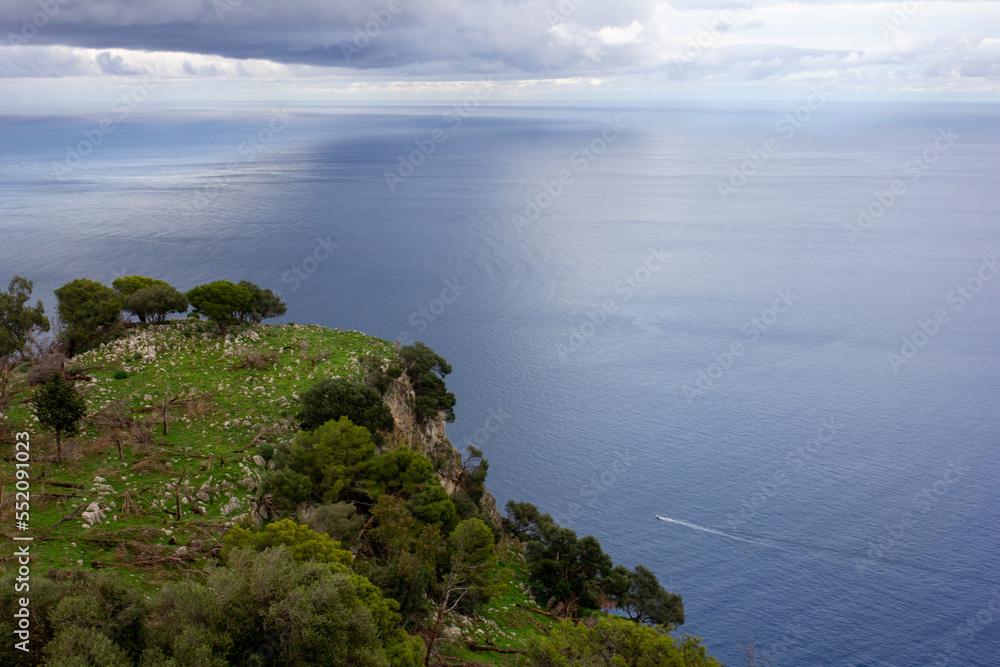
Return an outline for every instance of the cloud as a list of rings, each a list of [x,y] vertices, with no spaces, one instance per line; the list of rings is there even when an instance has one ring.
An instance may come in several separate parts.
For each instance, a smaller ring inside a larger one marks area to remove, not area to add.
[[[122,56],[118,55],[113,55],[107,51],[96,54],[95,58],[95,62],[103,73],[116,76],[132,76],[142,73],[138,69],[128,66]]]
[[[471,79],[486,74],[506,80],[579,79],[643,76],[650,86],[681,80],[692,82],[774,82],[824,78],[847,85],[859,80],[882,82],[890,90],[901,78],[937,85],[941,78],[996,80],[1000,40],[1000,3],[986,0],[952,1],[924,0],[900,15],[902,3],[838,0],[804,3],[786,0],[626,0],[356,0],[3,0],[0,10],[0,77],[131,76],[151,68],[179,78],[279,76],[305,79],[327,76],[400,80]]]

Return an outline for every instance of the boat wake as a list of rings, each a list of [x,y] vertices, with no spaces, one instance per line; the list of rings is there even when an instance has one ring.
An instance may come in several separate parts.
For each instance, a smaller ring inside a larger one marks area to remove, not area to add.
[[[657,519],[676,524],[698,531],[721,536],[729,539],[756,544],[763,546],[768,546],[754,540],[734,535],[721,531],[696,524],[657,515]]]

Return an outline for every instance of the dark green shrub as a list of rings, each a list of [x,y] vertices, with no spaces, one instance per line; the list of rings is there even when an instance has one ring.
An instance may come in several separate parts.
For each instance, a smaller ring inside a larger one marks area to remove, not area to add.
[[[394,420],[391,412],[377,391],[370,387],[344,379],[329,378],[320,381],[304,392],[300,398],[303,407],[297,416],[303,430],[312,430],[327,422],[346,416],[353,424],[366,428],[373,434],[373,440],[378,446],[384,442],[378,434],[379,431],[392,431],[395,426]]]
[[[116,380],[123,380],[128,379],[129,375],[126,371],[122,370],[118,370],[114,372],[113,377]]]
[[[425,421],[436,416],[443,411],[447,421],[452,422],[455,418],[453,409],[456,402],[454,393],[448,392],[443,378],[452,371],[450,365],[430,348],[418,341],[412,345],[401,348],[399,354],[416,396],[416,411],[419,421]]]

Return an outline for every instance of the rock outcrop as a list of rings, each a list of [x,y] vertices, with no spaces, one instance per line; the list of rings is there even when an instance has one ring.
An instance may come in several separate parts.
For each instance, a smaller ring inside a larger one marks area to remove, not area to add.
[[[430,459],[434,466],[443,486],[449,494],[453,494],[458,487],[463,471],[462,455],[451,443],[446,432],[446,420],[444,411],[421,424],[416,417],[416,397],[409,379],[404,375],[393,381],[383,396],[392,413],[396,428],[389,440],[390,446],[405,445]],[[485,490],[479,504],[480,509],[492,519],[496,525],[500,525],[500,516],[495,499],[489,491]]]

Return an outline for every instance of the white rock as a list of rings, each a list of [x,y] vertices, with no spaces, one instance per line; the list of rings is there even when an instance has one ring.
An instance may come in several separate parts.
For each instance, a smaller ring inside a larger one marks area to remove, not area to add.
[[[95,501],[88,505],[87,510],[82,513],[83,520],[90,526],[101,522],[106,518],[98,502]]]

